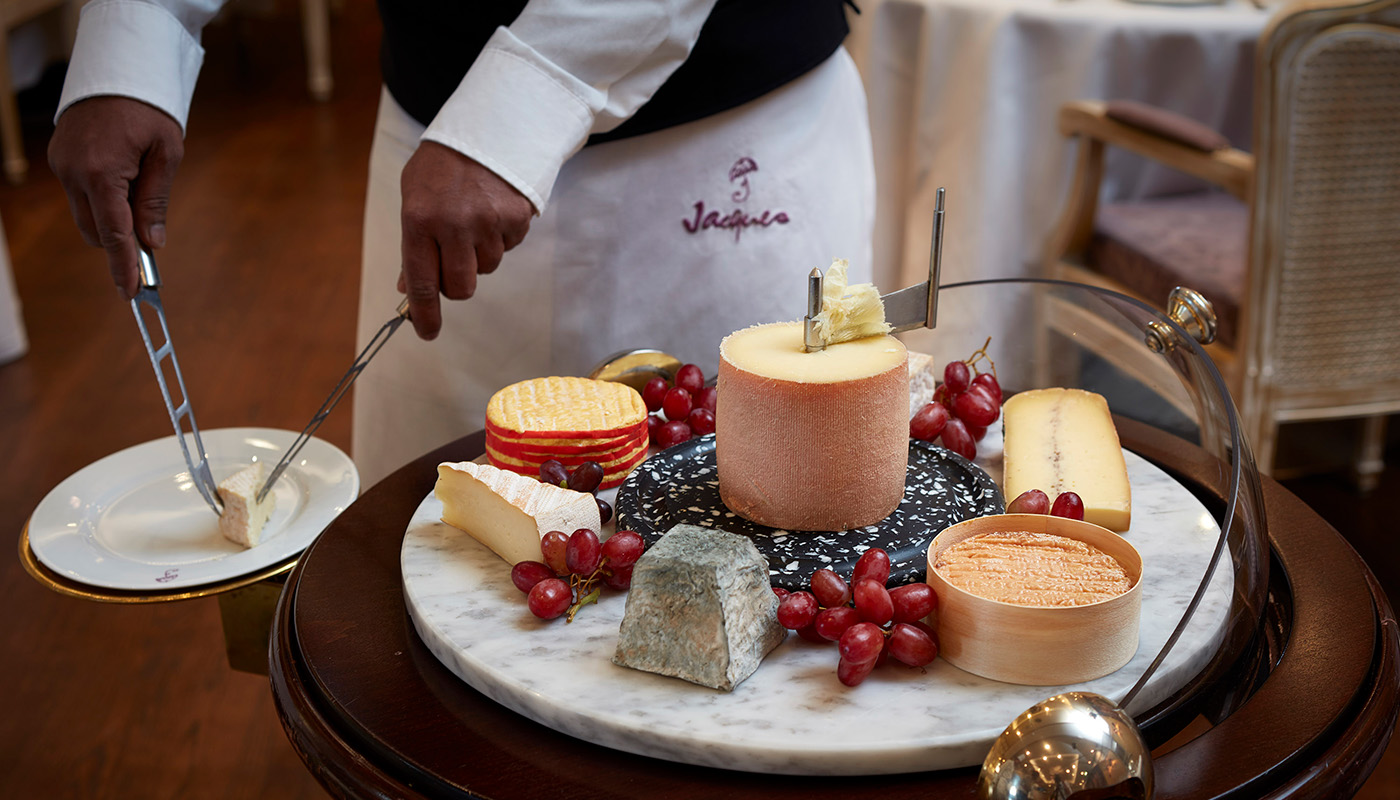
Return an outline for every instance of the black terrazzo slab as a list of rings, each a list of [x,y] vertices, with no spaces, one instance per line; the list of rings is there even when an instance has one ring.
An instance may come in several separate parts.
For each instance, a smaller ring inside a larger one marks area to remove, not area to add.
[[[617,528],[636,530],[650,546],[675,524],[686,523],[748,535],[768,561],[773,585],[793,590],[806,589],[812,572],[827,567],[848,579],[861,553],[874,546],[885,550],[892,561],[890,586],[925,580],[927,544],[943,529],[962,520],[1004,512],[1004,500],[997,485],[983,469],[944,448],[910,439],[908,476],[903,501],[889,517],[875,525],[840,532],[794,532],[762,526],[732,513],[719,496],[714,434],[690,440],[650,457],[627,477],[619,489],[616,502]]]

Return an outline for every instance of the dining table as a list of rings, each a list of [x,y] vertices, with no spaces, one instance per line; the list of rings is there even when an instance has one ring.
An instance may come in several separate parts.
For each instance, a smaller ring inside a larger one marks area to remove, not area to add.
[[[1061,104],[1078,100],[1135,100],[1177,112],[1221,132],[1237,147],[1250,150],[1255,44],[1277,4],[1243,0],[1186,3],[1119,0],[859,0],[847,45],[861,73],[868,98],[876,183],[873,275],[882,292],[914,284],[928,274],[936,192],[947,188],[941,272],[944,283],[977,279],[1032,277],[1042,273],[1042,251],[1068,194],[1076,145],[1058,133],[1056,120]],[[1107,153],[1102,201],[1165,195],[1199,188],[1197,181],[1122,150]],[[938,333],[991,330],[994,338],[1018,346],[1010,332],[1029,309],[990,305],[960,306],[940,312]],[[963,337],[908,333],[906,342],[943,360],[965,356],[946,343]]]
[[[641,755],[561,732],[511,710],[456,676],[419,638],[407,607],[400,553],[414,512],[433,491],[439,462],[473,460],[485,452],[484,432],[476,432],[421,456],[372,487],[328,525],[291,572],[274,614],[269,659],[273,695],[284,730],[299,758],[332,796],[350,798],[850,798],[958,798],[975,796],[976,767],[893,774],[824,776],[736,770]],[[1269,599],[1246,658],[1184,688],[1182,710],[1144,733],[1153,744],[1157,798],[1337,798],[1355,794],[1380,759],[1396,720],[1400,646],[1394,613],[1370,571],[1337,531],[1274,480],[1260,477],[1268,523]],[[1147,424],[1119,419],[1122,445],[1164,469],[1214,507],[1219,462],[1191,442]],[[1233,712],[1219,712],[1226,695]]]

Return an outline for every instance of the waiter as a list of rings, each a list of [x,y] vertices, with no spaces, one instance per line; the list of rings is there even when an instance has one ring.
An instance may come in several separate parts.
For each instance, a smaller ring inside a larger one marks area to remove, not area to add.
[[[362,348],[406,293],[417,338],[396,336],[356,384],[352,452],[366,486],[431,448],[480,428],[490,394],[511,382],[549,374],[584,374],[607,354],[638,347],[658,347],[715,374],[721,337],[748,324],[798,318],[805,308],[805,274],[837,257],[851,259],[853,280],[869,280],[874,198],[868,119],[860,79],[841,43],[848,30],[841,0],[381,0],[383,88],[370,160],[363,242],[358,338]],[[164,245],[166,209],[202,52],[199,33],[224,0],[94,0],[83,9],[49,154],[86,241],[105,250],[113,279],[126,297],[137,292],[137,239],[156,249]]]

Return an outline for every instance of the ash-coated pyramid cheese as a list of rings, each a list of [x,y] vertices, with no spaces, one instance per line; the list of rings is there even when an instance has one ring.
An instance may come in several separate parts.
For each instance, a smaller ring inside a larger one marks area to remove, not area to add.
[[[639,392],[621,383],[583,378],[555,376],[528,380],[510,385],[496,392],[489,401],[487,411],[487,427],[503,437],[553,439],[604,439],[631,432],[639,425],[645,425],[647,410]]]
[[[907,352],[901,341],[884,334],[831,345],[818,352],[804,352],[802,323],[792,322],[754,326],[731,334],[721,342],[718,387],[722,407],[716,417],[716,452],[720,496],[731,511],[762,525],[794,531],[836,531],[871,525],[887,517],[902,501],[907,474],[909,388],[907,374]]]
[[[1108,405],[1103,396],[1079,389],[1053,388],[1020,392],[1007,399],[1003,408],[1004,444],[1004,495],[1011,499],[1030,489],[1042,489],[1052,501],[1062,492],[1073,491],[1080,496],[1085,508],[1085,520],[1117,532],[1127,531],[1131,521],[1131,492],[1124,457]]]
[[[749,538],[724,531],[683,524],[674,526],[642,555],[635,565],[613,661],[618,665],[678,678],[722,691],[730,691],[755,671],[766,654],[782,642],[787,633],[776,617],[778,602],[770,587],[767,563]]]
[[[597,502],[591,494],[569,490],[488,465],[461,462],[440,464],[434,494],[443,504],[443,521],[466,532],[511,564],[541,558],[540,540],[546,533],[555,530],[571,533],[580,528],[588,528],[596,532],[601,528]]]

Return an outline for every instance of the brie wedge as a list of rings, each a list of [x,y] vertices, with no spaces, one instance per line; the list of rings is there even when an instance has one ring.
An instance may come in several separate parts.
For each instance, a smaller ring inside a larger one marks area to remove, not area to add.
[[[443,504],[443,521],[466,532],[512,565],[524,561],[541,561],[540,539],[548,532],[558,530],[567,535],[583,527],[598,532],[601,526],[597,502],[592,495],[544,483],[536,479],[492,466],[470,462],[441,463],[434,494]]]

